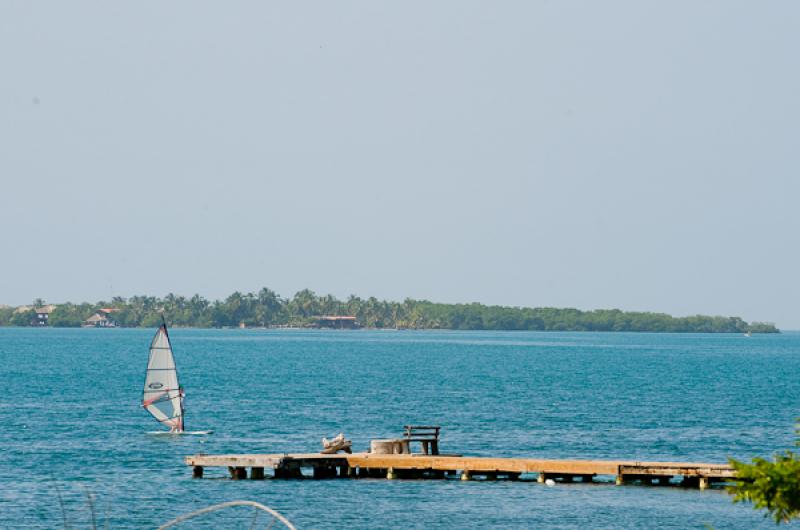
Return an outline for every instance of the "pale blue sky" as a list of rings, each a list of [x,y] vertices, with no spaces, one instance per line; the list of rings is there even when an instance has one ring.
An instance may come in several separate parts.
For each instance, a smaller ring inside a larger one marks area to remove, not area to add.
[[[800,153],[800,2],[757,1],[289,2],[34,2],[19,0],[0,3],[0,303],[21,304],[40,296],[52,302],[106,299],[114,295],[197,293],[212,298],[268,286],[287,296],[306,286],[321,293],[533,306],[561,306],[736,315],[800,329],[799,161]]]

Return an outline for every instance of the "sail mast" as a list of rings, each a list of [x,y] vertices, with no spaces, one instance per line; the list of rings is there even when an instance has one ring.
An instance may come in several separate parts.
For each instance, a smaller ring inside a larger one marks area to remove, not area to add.
[[[183,402],[184,400],[184,395],[182,386],[178,383],[178,397],[180,404],[180,418],[178,428],[181,431],[185,430],[185,411]],[[169,346],[171,354],[172,352],[171,341],[169,337],[166,321],[163,313],[161,313],[162,324]],[[177,367],[175,364],[175,375],[177,381]],[[174,352],[173,354],[173,365],[174,363]]]

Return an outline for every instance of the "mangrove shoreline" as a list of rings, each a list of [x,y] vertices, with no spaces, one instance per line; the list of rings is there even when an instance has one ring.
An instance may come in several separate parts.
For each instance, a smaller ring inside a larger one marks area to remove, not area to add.
[[[58,304],[50,307],[46,321],[37,316],[37,308],[46,307],[44,300],[37,299],[30,306],[0,307],[0,326],[33,326],[80,327],[101,309],[115,325],[121,327],[155,327],[161,323],[162,315],[172,326],[202,328],[258,327],[314,327],[322,315],[353,316],[360,327],[382,329],[518,330],[539,331],[601,331],[699,333],[780,333],[772,323],[747,322],[738,317],[700,315],[677,317],[662,313],[621,311],[617,309],[582,310],[570,308],[496,306],[477,303],[450,304],[410,299],[398,302],[351,296],[343,301],[331,295],[319,295],[305,288],[290,298],[284,298],[266,287],[254,293],[234,293],[223,300],[209,300],[197,294],[191,297],[169,294],[162,298],[150,296],[116,297],[108,301]]]

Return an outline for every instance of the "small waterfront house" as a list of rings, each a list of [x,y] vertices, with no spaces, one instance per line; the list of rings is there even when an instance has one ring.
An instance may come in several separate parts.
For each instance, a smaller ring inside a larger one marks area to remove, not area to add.
[[[35,316],[31,318],[29,324],[35,326],[48,326],[49,316],[56,307],[54,304],[49,304],[41,307],[29,306],[19,306],[15,308],[14,313],[15,315],[25,313],[31,311],[35,312]]]
[[[111,313],[116,310],[112,308],[102,308],[97,310],[94,314],[84,321],[83,327],[96,327],[101,328],[116,327],[117,323],[111,318]]]
[[[42,326],[48,325],[49,316],[56,307],[54,304],[49,304],[35,309],[36,315],[36,324]]]
[[[337,316],[325,315],[316,317],[313,326],[319,328],[346,329],[355,329],[360,327],[355,316]]]

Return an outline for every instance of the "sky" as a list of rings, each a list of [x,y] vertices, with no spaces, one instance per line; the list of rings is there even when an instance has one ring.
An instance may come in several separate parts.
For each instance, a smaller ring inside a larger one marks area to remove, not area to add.
[[[675,315],[722,314],[800,330],[800,58],[800,3],[792,1],[582,1],[288,2],[236,1],[38,2],[6,0],[0,14],[0,304],[26,304],[39,297],[51,302],[109,300],[112,296],[198,294],[214,299],[267,286],[287,297],[304,287],[325,294],[451,302],[658,311]]]

